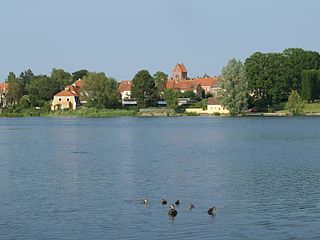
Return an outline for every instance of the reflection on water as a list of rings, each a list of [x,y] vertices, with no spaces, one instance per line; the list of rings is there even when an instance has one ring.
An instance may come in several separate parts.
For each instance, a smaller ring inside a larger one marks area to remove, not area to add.
[[[318,158],[320,131],[317,118],[198,118],[108,118],[104,119],[52,118],[0,119],[0,239],[198,239],[303,239],[319,239],[320,205],[320,165]],[[168,217],[168,207],[178,199],[182,202],[177,208],[178,214],[175,218]],[[217,207],[216,217],[208,216],[207,209],[213,206]],[[142,204],[138,201],[145,198],[149,200],[148,204]],[[162,197],[168,201],[167,205],[159,204]],[[188,207],[191,203],[196,206],[191,212]]]

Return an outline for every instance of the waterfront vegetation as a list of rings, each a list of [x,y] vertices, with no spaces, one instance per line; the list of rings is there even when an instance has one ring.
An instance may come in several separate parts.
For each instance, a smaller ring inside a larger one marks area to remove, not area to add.
[[[18,76],[10,72],[6,80],[9,85],[9,89],[6,95],[7,108],[2,109],[0,116],[91,116],[95,117],[112,116],[139,116],[138,108],[145,108],[156,107],[158,99],[165,100],[171,116],[173,112],[182,115],[186,106],[178,106],[178,98],[191,98],[194,102],[191,107],[206,108],[207,98],[211,96],[199,91],[194,92],[188,91],[183,93],[170,89],[166,89],[166,82],[169,76],[159,70],[153,76],[146,70],[139,70],[132,79],[131,97],[137,100],[137,109],[130,110],[122,108],[118,82],[104,73],[90,72],[84,69],[71,73],[61,69],[53,69],[50,75],[35,75],[30,69],[23,72]],[[219,78],[222,88],[215,96],[221,103],[225,107],[230,111],[230,115],[245,115],[249,109],[255,109],[255,112],[282,113],[296,115],[312,113],[320,113],[319,105],[320,93],[320,56],[318,52],[294,48],[289,48],[280,53],[266,53],[256,52],[242,62],[232,58],[223,69]],[[80,99],[86,103],[75,111],[50,111],[51,102],[54,95],[79,78],[84,82]]]

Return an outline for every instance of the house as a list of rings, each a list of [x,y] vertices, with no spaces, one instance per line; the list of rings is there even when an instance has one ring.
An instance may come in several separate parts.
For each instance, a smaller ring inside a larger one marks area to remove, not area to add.
[[[208,99],[207,107],[207,111],[210,113],[229,114],[229,110],[222,106],[220,102],[216,99],[212,97]]]
[[[6,98],[5,98],[8,91],[8,87],[9,87],[8,83],[0,83],[0,109],[4,108],[5,106],[6,108]]]
[[[121,95],[121,99],[123,100],[130,99],[131,97],[131,92],[132,82],[129,80],[124,80],[120,82],[119,87],[119,91]]]
[[[205,110],[201,108],[187,108],[186,111],[188,113],[193,113],[201,115],[215,114],[224,115],[229,114],[229,110],[228,110],[221,105],[218,100],[212,97],[208,99],[207,108],[206,110]]]
[[[179,64],[177,63],[172,72],[172,78],[167,81],[166,86],[167,89],[173,89],[177,91],[179,91],[183,93],[187,91],[191,91],[195,93],[199,92],[200,87],[205,94],[209,93],[213,94],[221,88],[219,81],[217,77],[210,77],[208,76],[200,78],[196,78],[188,79],[187,76],[187,70],[183,63]]]
[[[184,64],[182,63],[178,64],[176,64],[176,65],[172,71],[172,80],[175,82],[184,81],[182,80],[187,80],[187,70]]]
[[[119,87],[119,91],[121,95],[122,105],[125,106],[135,106],[137,105],[137,101],[133,99],[131,99],[131,94],[132,82],[129,80],[124,80],[120,82]]]
[[[54,96],[51,108],[51,110],[66,110],[64,109],[74,110],[78,107],[80,106],[80,95],[81,87],[82,83],[83,83],[81,79],[79,79],[71,85],[67,86],[64,90],[58,93]]]

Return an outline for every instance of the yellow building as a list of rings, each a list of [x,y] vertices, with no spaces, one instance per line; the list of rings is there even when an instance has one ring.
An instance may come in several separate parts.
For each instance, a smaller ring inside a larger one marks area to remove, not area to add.
[[[226,115],[229,114],[229,110],[223,107],[217,100],[213,98],[210,98],[208,99],[207,110],[203,110],[202,108],[188,108],[187,107],[186,112],[200,114],[198,115],[216,114]]]
[[[64,109],[75,110],[80,104],[80,94],[81,80],[77,80],[77,81],[72,84],[73,85],[68,86],[62,91],[58,93],[54,96],[51,108],[51,110],[66,110]]]

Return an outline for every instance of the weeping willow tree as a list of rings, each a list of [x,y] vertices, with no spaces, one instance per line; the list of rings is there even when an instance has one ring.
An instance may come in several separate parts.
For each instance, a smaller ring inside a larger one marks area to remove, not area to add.
[[[222,105],[229,110],[230,114],[233,116],[237,115],[242,114],[247,110],[248,102],[248,85],[244,73],[244,68],[242,62],[235,59],[231,59],[225,67],[223,67],[221,76],[223,81],[223,89],[220,93],[219,97]]]

